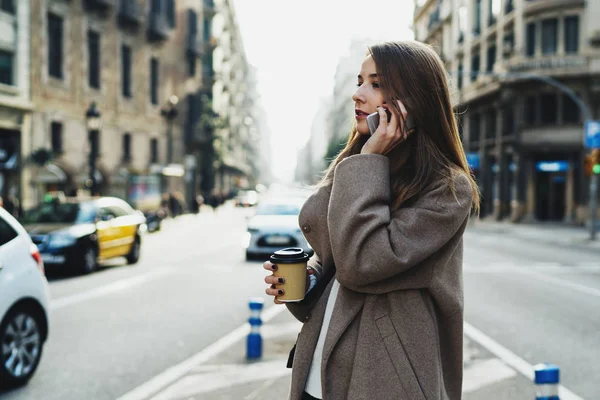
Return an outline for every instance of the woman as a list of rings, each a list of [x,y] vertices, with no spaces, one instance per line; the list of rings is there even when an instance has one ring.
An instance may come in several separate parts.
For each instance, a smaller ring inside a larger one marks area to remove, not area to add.
[[[354,98],[356,123],[346,146],[330,166],[317,190],[305,203],[299,217],[300,226],[315,252],[308,265],[317,283],[300,303],[285,303],[294,316],[304,323],[295,348],[290,399],[408,399],[460,399],[462,380],[463,306],[462,273],[463,235],[471,210],[478,210],[479,198],[477,186],[470,174],[453,112],[445,69],[439,57],[429,46],[413,41],[383,43],[371,47],[362,64]],[[286,288],[271,274],[265,278],[267,294],[278,297]],[[367,115],[378,111],[381,123],[371,136],[366,121]],[[408,132],[403,128],[409,115],[416,128]],[[278,266],[265,262],[264,268],[274,272]],[[385,110],[392,112],[389,123]]]

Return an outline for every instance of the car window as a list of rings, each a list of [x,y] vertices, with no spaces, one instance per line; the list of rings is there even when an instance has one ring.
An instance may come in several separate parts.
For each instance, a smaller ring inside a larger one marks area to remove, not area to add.
[[[93,222],[96,215],[95,207],[90,203],[85,202],[81,203],[69,203],[52,202],[48,203],[44,203],[35,208],[28,210],[21,219],[21,223],[25,224],[42,223],[88,223]]]
[[[108,208],[112,214],[116,217],[120,217],[129,215],[129,214],[126,210],[121,207],[116,205],[111,205],[113,206],[109,206]]]
[[[0,246],[2,246],[16,238],[18,234],[4,219],[0,218]]]
[[[117,215],[116,214],[112,209],[111,207],[101,207],[99,211],[99,216],[102,220],[106,220],[107,216],[108,217],[116,218]]]

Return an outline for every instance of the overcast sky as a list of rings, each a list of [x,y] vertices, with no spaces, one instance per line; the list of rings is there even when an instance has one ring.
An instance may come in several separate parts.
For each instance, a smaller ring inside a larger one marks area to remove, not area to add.
[[[248,61],[258,69],[257,89],[267,116],[272,139],[271,160],[274,176],[284,181],[292,181],[296,162],[296,153],[309,139],[310,127],[320,99],[332,93],[336,65],[340,57],[347,53],[351,39],[399,40],[413,38],[411,27],[413,12],[413,0],[234,0],[240,30]],[[348,107],[354,107],[349,98]],[[361,65],[356,65],[357,75]]]

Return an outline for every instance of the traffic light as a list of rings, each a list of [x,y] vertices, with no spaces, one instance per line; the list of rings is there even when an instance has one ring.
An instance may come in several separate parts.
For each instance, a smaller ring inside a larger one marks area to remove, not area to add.
[[[600,174],[600,149],[593,149],[591,154],[591,158],[592,170],[593,174]]]

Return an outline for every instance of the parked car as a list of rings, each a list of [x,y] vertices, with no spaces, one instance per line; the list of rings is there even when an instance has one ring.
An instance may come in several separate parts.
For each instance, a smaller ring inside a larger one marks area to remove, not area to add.
[[[126,257],[128,264],[135,264],[139,261],[142,236],[147,230],[146,219],[142,212],[136,211],[126,202],[118,198],[110,197],[101,197],[90,199],[70,198],[44,203],[26,212],[22,219],[23,225],[40,251],[44,263],[48,265],[66,267],[82,273],[89,273],[96,270],[100,261],[116,257]]]
[[[298,247],[302,248],[311,256],[314,252],[306,240],[299,226],[298,217],[300,210],[305,199],[298,197],[284,197],[282,198],[271,198],[261,202],[257,207],[254,215],[248,220],[247,227],[247,231],[244,238],[244,244],[246,252],[246,260],[267,256],[280,249],[288,247]]]
[[[239,190],[235,198],[235,205],[239,207],[249,207],[256,206],[258,201],[258,193],[253,190]]]
[[[29,237],[25,229],[4,209],[0,207],[0,389],[26,384],[35,372],[40,361],[44,344],[48,336],[49,318],[48,312],[49,302],[49,293],[47,281],[44,275],[44,266],[40,253]]]

